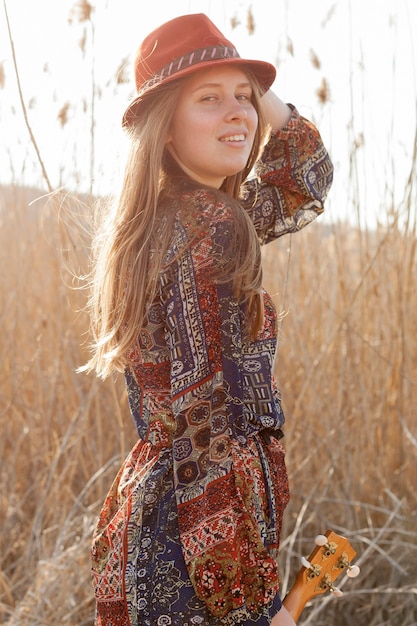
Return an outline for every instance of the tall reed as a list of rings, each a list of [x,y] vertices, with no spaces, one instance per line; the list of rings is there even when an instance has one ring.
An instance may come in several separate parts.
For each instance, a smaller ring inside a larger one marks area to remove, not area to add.
[[[276,371],[287,417],[285,443],[293,496],[286,514],[280,560],[284,593],[292,585],[300,557],[311,552],[313,536],[329,527],[347,536],[356,550],[362,573],[356,580],[343,581],[344,597],[322,596],[305,609],[299,623],[305,626],[414,626],[417,622],[415,570],[417,547],[416,505],[417,437],[415,426],[417,383],[416,153],[410,155],[410,169],[401,199],[387,186],[381,221],[372,229],[367,227],[357,185],[364,173],[357,170],[366,136],[353,137],[354,116],[352,112],[352,150],[350,156],[351,200],[356,214],[356,223],[318,221],[300,234],[270,244],[264,252],[265,283],[283,314]],[[121,379],[102,383],[74,372],[85,359],[82,345],[88,323],[83,312],[85,296],[67,268],[86,271],[85,243],[67,222],[88,219],[88,205],[68,197],[36,200],[40,192],[17,186],[0,188],[0,318],[2,331],[0,338],[0,622],[12,626],[93,626],[94,606],[89,577],[89,542],[98,511],[119,465],[136,439]],[[86,113],[89,121],[91,181],[96,173],[93,107],[98,103],[99,86],[95,84],[94,53],[91,49],[91,90]],[[84,47],[94,40],[93,7],[88,1],[77,3],[73,20],[85,28]],[[323,107],[329,106],[331,84],[324,76],[317,94]],[[249,32],[256,30],[256,20],[249,10],[247,20]],[[67,125],[68,104],[60,110],[60,124]],[[64,209],[66,228],[56,218],[56,207]],[[117,83],[126,83],[124,60],[118,73]],[[320,59],[312,52],[313,67],[321,71]],[[288,55],[295,54],[288,38]]]
[[[264,260],[266,286],[274,296],[279,309],[285,311],[280,340],[277,372],[287,418],[285,442],[293,496],[287,512],[281,556],[284,589],[291,585],[302,554],[310,552],[314,535],[330,527],[347,536],[356,550],[363,575],[345,584],[345,597],[318,600],[302,614],[301,624],[349,624],[366,625],[399,624],[410,626],[416,623],[414,568],[417,550],[416,511],[416,443],[414,420],[416,401],[417,336],[415,311],[417,306],[416,235],[393,226],[363,233],[345,224],[315,224],[292,238],[285,238],[267,247]],[[30,205],[24,188],[2,189],[0,256],[3,270],[0,299],[1,336],[0,439],[1,476],[0,621],[11,625],[93,624],[93,606],[88,557],[89,542],[96,515],[119,465],[135,438],[121,380],[98,383],[93,377],[78,375],[74,370],[86,358],[81,344],[88,324],[82,310],[85,294],[75,289],[67,269],[71,249],[59,255],[62,242],[58,223],[50,214],[46,198]],[[283,286],[289,271],[289,288],[283,303]]]

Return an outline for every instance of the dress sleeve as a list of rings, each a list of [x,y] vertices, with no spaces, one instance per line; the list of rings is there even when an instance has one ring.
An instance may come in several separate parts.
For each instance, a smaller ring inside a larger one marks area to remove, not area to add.
[[[333,167],[329,156],[316,127],[309,121],[302,117],[291,104],[292,111],[290,119],[284,128],[273,134],[265,147],[262,155],[255,168],[255,176],[244,183],[241,202],[250,215],[262,244],[268,242],[290,232],[296,232],[312,221],[323,212],[324,204],[333,180]]]
[[[242,312],[227,283],[219,284],[213,279],[213,261],[223,258],[233,223],[230,216],[225,215],[224,209],[213,213],[209,230],[172,264],[161,293],[166,317],[166,338],[170,353],[172,404],[177,426],[173,444],[174,476],[181,543],[190,578],[198,596],[207,606],[210,612],[225,624],[240,624],[255,616],[270,615],[279,610],[281,603],[278,593],[279,582],[276,562],[265,548],[254,512],[254,477],[245,461],[250,453],[242,431],[243,409],[243,388],[241,376]]]

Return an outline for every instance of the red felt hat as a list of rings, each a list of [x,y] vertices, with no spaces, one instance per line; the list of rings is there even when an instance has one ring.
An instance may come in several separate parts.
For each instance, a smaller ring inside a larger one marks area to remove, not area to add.
[[[262,92],[267,91],[275,79],[276,69],[272,64],[262,61],[242,59],[233,44],[227,40],[206,15],[200,13],[181,16],[166,22],[149,34],[140,45],[136,55],[134,66],[137,94],[124,113],[122,124],[127,128],[134,125],[136,114],[142,103],[161,85],[199,70],[216,66],[236,66],[250,69],[258,81]]]

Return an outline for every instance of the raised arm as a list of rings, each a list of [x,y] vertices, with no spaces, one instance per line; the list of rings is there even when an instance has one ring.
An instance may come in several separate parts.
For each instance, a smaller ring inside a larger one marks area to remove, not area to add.
[[[291,108],[278,97],[272,90],[268,90],[261,99],[261,108],[266,121],[270,124],[273,133],[275,133],[286,126],[291,116]]]
[[[324,209],[324,203],[333,180],[333,167],[328,153],[323,143],[319,132],[313,123],[301,116],[295,107],[283,103],[271,91],[265,94],[265,112],[272,126],[281,126],[271,136],[255,168],[255,177],[246,181],[243,188],[241,202],[251,217],[261,242],[266,243],[287,233],[298,231],[316,218]]]

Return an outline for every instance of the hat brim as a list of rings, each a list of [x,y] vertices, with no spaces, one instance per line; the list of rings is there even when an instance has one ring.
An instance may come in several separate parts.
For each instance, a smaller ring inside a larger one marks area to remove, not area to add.
[[[179,79],[197,71],[222,66],[234,66],[249,70],[255,77],[258,82],[262,96],[271,87],[276,77],[276,69],[274,65],[263,61],[249,60],[234,57],[202,63],[188,67],[168,77],[165,76],[161,81],[157,81],[143,89],[142,92],[133,99],[124,112],[122,120],[122,126],[127,130],[134,126],[140,109],[161,86]]]

